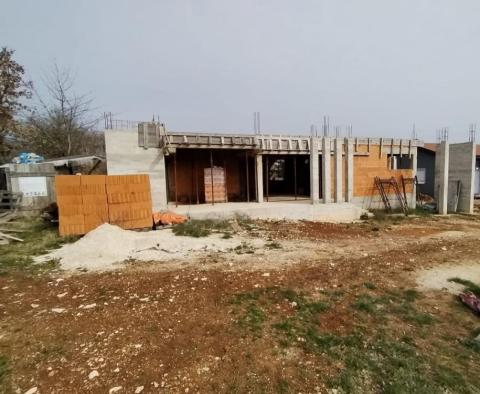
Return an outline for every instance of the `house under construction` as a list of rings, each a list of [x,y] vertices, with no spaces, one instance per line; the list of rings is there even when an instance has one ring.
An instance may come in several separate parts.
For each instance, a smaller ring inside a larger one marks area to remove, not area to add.
[[[359,216],[362,208],[406,208],[415,206],[415,182],[417,155],[417,147],[423,144],[418,140],[383,138],[340,138],[305,136],[194,133],[190,132],[167,132],[164,126],[158,123],[140,123],[135,127],[120,127],[106,131],[107,171],[111,175],[141,173],[150,174],[153,204],[155,210],[167,208],[189,214],[236,211],[260,217],[313,218],[334,219],[335,211],[348,210],[346,215],[353,219]]]

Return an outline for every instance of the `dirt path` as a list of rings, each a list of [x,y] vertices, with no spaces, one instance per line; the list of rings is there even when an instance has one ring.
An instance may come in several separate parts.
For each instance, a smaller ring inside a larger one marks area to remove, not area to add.
[[[472,273],[466,262],[479,261],[480,253],[473,242],[480,236],[480,221],[458,217],[446,219],[421,219],[398,223],[372,223],[346,226],[311,223],[262,223],[241,237],[261,240],[264,244],[278,242],[279,248],[257,248],[251,253],[212,251],[197,255],[194,261],[182,258],[161,262],[131,262],[114,271],[76,275],[56,273],[34,277],[18,274],[0,277],[0,352],[12,370],[4,381],[4,388],[22,393],[36,386],[39,393],[178,392],[295,392],[342,392],[353,382],[363,393],[384,391],[386,382],[404,385],[421,383],[433,393],[440,387],[469,387],[468,377],[462,375],[463,367],[478,375],[480,356],[454,338],[468,338],[478,323],[477,318],[461,307],[449,293],[432,290],[416,296],[412,289],[417,287],[425,272],[446,272],[443,279],[452,274],[450,266],[462,267],[454,275]],[[399,377],[387,369],[398,363],[396,354],[403,354],[405,363],[416,368]],[[359,360],[369,354],[361,373],[347,362],[353,355]],[[403,353],[388,353],[401,338],[405,338]],[[378,358],[389,377],[383,377],[375,365]],[[360,340],[357,355],[355,342],[341,342]],[[438,376],[449,376],[451,381],[444,381]],[[379,338],[379,327],[386,332]]]

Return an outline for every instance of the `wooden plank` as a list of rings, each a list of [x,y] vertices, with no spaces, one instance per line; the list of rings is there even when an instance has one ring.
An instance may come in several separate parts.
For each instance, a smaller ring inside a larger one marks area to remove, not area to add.
[[[13,240],[20,242],[24,242],[24,240],[10,235],[6,234],[2,232],[0,232],[0,238],[3,238]]]

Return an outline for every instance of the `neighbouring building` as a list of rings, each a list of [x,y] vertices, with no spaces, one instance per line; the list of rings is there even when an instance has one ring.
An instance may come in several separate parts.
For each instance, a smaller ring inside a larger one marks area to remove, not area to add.
[[[106,174],[105,158],[99,156],[85,155],[80,155],[51,159],[47,159],[37,163],[24,163],[20,164],[10,163],[0,165],[0,191],[6,191],[12,193],[21,194],[19,205],[19,210],[25,213],[37,213],[54,202],[56,201],[54,180],[56,175],[67,174]]]
[[[215,205],[217,210],[226,209],[227,205],[221,203],[244,203],[233,206],[251,209],[258,203],[264,210],[275,209],[287,210],[278,214],[288,217],[289,209],[309,204],[325,214],[339,207],[355,207],[356,216],[362,209],[381,209],[385,205],[375,185],[375,178],[388,179],[394,178],[401,194],[406,197],[409,207],[415,207],[415,187],[413,183],[417,166],[417,149],[424,144],[417,140],[385,138],[343,138],[273,135],[257,135],[222,133],[167,132],[161,123],[140,123],[135,127],[105,130],[107,163],[107,171],[109,175],[145,173],[150,175],[153,204],[155,210],[175,207],[182,212],[194,212],[194,206]],[[396,194],[393,189],[387,191],[390,202],[396,206]]]
[[[425,143],[424,146],[418,148],[417,173],[419,193],[425,194],[431,197],[435,197],[435,161],[436,153],[440,145],[436,143]],[[475,145],[475,164],[474,187],[474,194],[475,198],[480,198],[480,145]]]

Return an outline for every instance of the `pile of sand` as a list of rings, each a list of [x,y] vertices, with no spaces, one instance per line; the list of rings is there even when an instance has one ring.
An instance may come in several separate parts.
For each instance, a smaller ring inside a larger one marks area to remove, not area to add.
[[[90,232],[74,243],[65,245],[58,249],[38,258],[38,263],[54,259],[60,260],[61,268],[67,270],[86,269],[90,271],[106,270],[115,268],[115,264],[121,263],[127,260],[148,261],[168,261],[195,257],[199,255],[214,252],[226,252],[236,247],[241,243],[242,239],[236,236],[229,239],[223,239],[219,233],[203,238],[197,238],[174,235],[170,229],[144,232],[139,232],[124,230],[116,226],[108,224],[103,224]],[[258,247],[264,246],[262,240],[253,240],[254,245]]]

